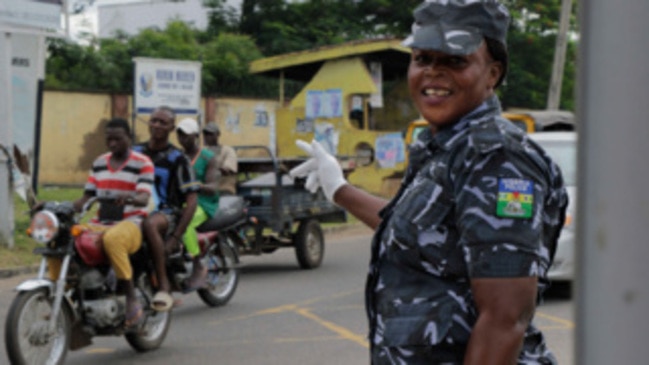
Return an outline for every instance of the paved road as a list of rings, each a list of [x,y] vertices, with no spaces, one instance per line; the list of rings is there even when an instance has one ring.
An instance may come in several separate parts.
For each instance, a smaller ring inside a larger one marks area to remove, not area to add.
[[[122,338],[96,338],[93,345],[69,354],[67,364],[155,364],[164,365],[243,364],[322,365],[327,364],[366,365],[368,361],[368,347],[365,337],[367,328],[363,305],[363,289],[369,253],[370,237],[366,229],[327,236],[326,256],[322,267],[309,271],[299,270],[292,250],[285,249],[260,257],[244,256],[242,260],[244,265],[240,285],[230,304],[220,308],[207,308],[196,295],[185,296],[181,307],[175,310],[171,329],[162,348],[144,355],[135,353]],[[561,365],[572,364],[573,324],[572,301],[563,299],[551,299],[539,309],[536,322],[545,331]],[[0,280],[0,315],[3,325],[5,315],[13,295],[11,289],[27,276]],[[0,365],[6,362],[5,348],[0,346]],[[4,340],[4,331],[0,331],[0,338]]]

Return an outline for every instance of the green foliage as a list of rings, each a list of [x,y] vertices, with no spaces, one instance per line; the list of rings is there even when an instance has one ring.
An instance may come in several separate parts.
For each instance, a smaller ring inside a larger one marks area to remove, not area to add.
[[[203,63],[202,90],[204,94],[223,94],[246,95],[245,91],[239,90],[246,86],[253,86],[256,82],[248,72],[248,65],[252,61],[263,56],[249,36],[226,33],[221,33],[214,37],[208,37],[205,32],[201,32],[178,20],[171,20],[163,30],[152,28],[145,29],[135,36],[129,36],[123,33],[117,33],[114,38],[98,40],[87,47],[57,39],[50,41],[47,68],[46,87],[63,89],[86,90],[99,90],[128,93],[133,90],[134,57],[144,57],[199,61]],[[261,79],[262,90],[269,91],[268,82]],[[273,94],[277,88],[272,84]]]
[[[203,94],[260,97],[273,97],[277,95],[277,81],[248,74],[248,64],[259,58],[362,39],[385,37],[403,38],[411,31],[412,11],[422,0],[307,0],[299,1],[277,0],[243,0],[240,11],[235,10],[223,0],[203,0],[208,9],[209,27],[202,32],[178,20],[171,20],[164,29],[145,29],[133,37],[119,32],[111,39],[93,40],[90,45],[84,46],[57,39],[49,41],[49,56],[47,62],[46,87],[79,90],[97,90],[128,93],[133,89],[133,57],[150,57],[202,61],[203,65]],[[561,5],[561,0],[502,0],[508,7],[513,17],[508,38],[510,62],[506,83],[499,91],[504,105],[528,108],[545,108],[550,80]],[[574,106],[574,87],[576,42],[572,41],[568,46],[562,89],[561,108],[572,110]],[[292,95],[299,84],[289,84],[288,98]],[[576,35],[576,21],[574,15],[571,22],[571,31]]]

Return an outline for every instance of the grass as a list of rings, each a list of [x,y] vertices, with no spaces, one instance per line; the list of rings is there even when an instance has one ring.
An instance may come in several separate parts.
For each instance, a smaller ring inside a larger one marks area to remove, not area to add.
[[[33,254],[33,249],[38,245],[34,240],[27,236],[26,231],[30,224],[29,209],[27,204],[14,193],[14,248],[9,248],[5,246],[0,246],[0,268],[6,268],[19,267],[38,264],[42,256]],[[75,200],[82,196],[83,192],[83,188],[40,188],[38,196],[39,201],[66,201]]]
[[[27,236],[26,231],[30,223],[29,210],[27,204],[14,193],[14,247],[10,248],[0,245],[0,269],[7,268],[28,266],[38,264],[42,256],[33,254],[33,249],[39,245],[34,240]],[[70,201],[75,200],[81,197],[84,189],[80,188],[47,187],[39,189],[38,201]],[[348,215],[348,223],[325,223],[322,227],[330,227],[358,223],[358,220],[351,215]]]

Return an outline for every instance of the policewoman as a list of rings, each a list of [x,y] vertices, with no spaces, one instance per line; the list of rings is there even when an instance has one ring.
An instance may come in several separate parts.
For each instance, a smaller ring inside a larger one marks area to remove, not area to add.
[[[560,171],[543,150],[526,136],[525,132],[501,117],[501,107],[494,90],[503,81],[507,68],[506,34],[509,22],[508,10],[496,1],[464,0],[431,0],[423,3],[414,10],[413,34],[403,43],[412,49],[408,80],[411,99],[431,127],[420,134],[410,151],[410,161],[399,192],[389,203],[347,183],[335,158],[325,152],[317,142],[298,144],[313,157],[292,171],[292,176],[307,176],[306,188],[312,191],[322,188],[327,197],[376,230],[372,243],[372,253],[366,289],[366,306],[369,322],[369,338],[372,364],[556,364],[556,359],[547,348],[542,334],[532,323],[536,306],[547,284],[546,274],[552,262],[559,233],[564,220],[567,197]]]

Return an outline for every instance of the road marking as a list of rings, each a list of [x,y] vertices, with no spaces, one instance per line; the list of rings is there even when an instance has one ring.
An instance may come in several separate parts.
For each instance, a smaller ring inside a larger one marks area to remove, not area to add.
[[[564,326],[564,328],[568,328],[571,329],[575,326],[574,322],[558,317],[554,316],[541,312],[536,311],[536,315],[538,316],[549,320],[560,324]],[[544,327],[538,327],[542,329]]]
[[[95,349],[90,349],[85,351],[86,353],[91,354],[104,354],[111,353],[115,352],[115,349],[107,348],[93,348]]]
[[[299,309],[295,310],[295,312],[303,316],[312,320],[328,329],[333,332],[337,334],[344,339],[349,340],[358,344],[365,348],[370,348],[364,336],[359,335],[354,333],[346,328],[325,320],[319,317],[312,313],[308,309],[302,308]]]

